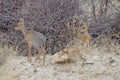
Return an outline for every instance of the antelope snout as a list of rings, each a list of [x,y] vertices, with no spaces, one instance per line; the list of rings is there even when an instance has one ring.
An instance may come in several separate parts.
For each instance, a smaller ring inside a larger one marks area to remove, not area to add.
[[[17,26],[16,25],[15,30],[19,30]]]

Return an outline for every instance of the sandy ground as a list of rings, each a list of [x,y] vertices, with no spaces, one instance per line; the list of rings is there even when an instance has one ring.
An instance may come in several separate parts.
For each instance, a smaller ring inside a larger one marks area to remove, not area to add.
[[[96,51],[92,56],[88,56],[90,55],[84,57],[84,60],[79,60],[74,63],[70,63],[58,64],[54,63],[54,59],[52,55],[47,55],[46,59],[46,63],[44,66],[42,63],[42,58],[40,61],[36,62],[35,63],[34,58],[33,56],[33,61],[31,62],[28,61],[27,57],[17,56],[19,57],[13,57],[9,59],[5,65],[1,67],[1,69],[4,73],[5,74],[0,74],[0,80],[120,80],[120,55],[108,53],[103,54]]]

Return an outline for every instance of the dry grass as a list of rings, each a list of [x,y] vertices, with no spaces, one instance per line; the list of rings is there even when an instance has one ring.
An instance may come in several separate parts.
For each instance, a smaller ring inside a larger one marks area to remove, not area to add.
[[[54,62],[58,64],[57,65],[54,69],[58,71],[67,72],[71,71],[73,69],[73,65],[75,67],[73,71],[77,72],[75,73],[83,74],[84,72],[81,67],[75,65],[74,63],[77,62],[81,62],[81,58],[82,59],[85,57],[83,56],[89,55],[93,55],[98,53],[99,54],[106,54],[106,55],[110,53],[111,53],[115,55],[117,54],[114,54],[116,52],[120,53],[120,48],[119,44],[118,44],[114,42],[108,37],[106,36],[105,38],[105,36],[100,38],[94,43],[90,43],[90,46],[86,48],[86,50],[83,50],[83,45],[80,44],[79,41],[73,41],[74,45],[71,45],[71,43],[67,45],[64,49],[58,52],[54,55],[53,56]],[[4,53],[3,52],[7,54],[8,56],[5,60],[4,65],[0,67],[0,79],[3,80],[19,80],[20,74],[15,71],[14,70],[11,65],[12,65],[12,64],[8,62],[12,59],[14,59],[15,55],[13,55],[17,53],[17,50],[14,50],[13,47],[9,47],[5,45],[4,47],[0,47],[0,53]],[[79,64],[80,66],[82,65],[86,65],[87,63],[83,64]],[[100,43],[102,45],[99,45]],[[96,45],[97,43],[98,45]],[[86,51],[87,49],[88,51]],[[87,52],[89,51],[89,53]]]
[[[12,68],[12,66],[9,62],[10,60],[15,58],[16,56],[17,50],[13,50],[15,49],[11,46],[12,47],[9,47],[6,45],[2,46],[0,46],[0,65],[1,63],[0,70],[0,80],[19,80],[18,77],[19,76],[18,73],[15,72]]]
[[[120,46],[117,40],[113,39],[111,39],[111,38],[113,34],[104,34],[100,36],[93,42],[95,44],[93,45],[97,45],[96,46],[101,53],[111,53],[114,54],[112,53],[116,54],[120,54]]]
[[[54,63],[71,63],[83,60],[84,56],[88,55],[92,56],[90,55],[94,55],[92,54],[98,49],[94,47],[96,46],[94,45],[90,45],[90,46],[85,48],[84,50],[83,47],[85,46],[81,45],[82,44],[78,42],[80,41],[75,41],[74,40],[74,45],[71,45],[73,42],[72,42],[65,47],[67,48],[65,48],[60,51],[54,54],[56,55],[53,55],[53,59],[52,57]]]
[[[87,53],[88,54],[90,54],[93,49],[93,46],[90,46],[90,43],[91,37],[88,31],[88,23],[84,22],[82,22],[83,24],[81,27],[79,23],[78,26],[79,26],[77,31],[75,28],[76,25],[74,25],[78,23],[75,23],[80,21],[76,18],[78,17],[73,17],[72,21],[71,22],[71,26],[69,21],[68,23],[67,21],[66,25],[69,31],[69,34],[71,38],[72,38],[74,39],[70,41],[72,42],[68,42],[70,43],[66,46],[66,48],[56,53],[54,58],[53,61],[54,59],[56,63],[63,63],[70,62],[68,63],[75,62],[79,59],[80,59],[84,58],[82,56]],[[72,28],[72,32],[71,30]]]
[[[112,40],[110,36],[109,35],[105,35],[104,33],[104,35],[99,37],[97,40],[93,41],[90,42],[88,47],[84,47],[86,48],[84,49],[83,50],[84,46],[78,41],[80,40],[74,40],[69,43],[64,49],[58,52],[54,55],[53,59],[55,63],[66,63],[66,62],[68,63],[80,61],[82,60],[80,59],[84,60],[84,57],[87,56],[93,56],[95,54],[101,54],[99,55],[103,54],[108,55],[106,54],[119,55],[120,53],[120,46],[116,41]]]
[[[11,64],[5,64],[7,65],[2,65],[4,66],[0,67],[0,79],[3,80],[19,80],[19,73],[15,72],[10,65]]]
[[[10,47],[7,45],[3,45],[5,46],[0,46],[0,65],[3,65],[7,60],[9,56],[17,55],[16,54],[17,51],[11,46]]]

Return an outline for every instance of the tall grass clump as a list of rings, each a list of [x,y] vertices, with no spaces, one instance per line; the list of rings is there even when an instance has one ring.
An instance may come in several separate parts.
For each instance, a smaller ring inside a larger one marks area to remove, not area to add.
[[[15,50],[13,46],[9,46],[6,44],[2,45],[4,44],[0,44],[0,80],[20,80],[18,79],[19,77],[18,73],[13,70],[11,65],[13,64],[9,63],[10,61],[11,60],[15,58],[16,56],[17,50]]]

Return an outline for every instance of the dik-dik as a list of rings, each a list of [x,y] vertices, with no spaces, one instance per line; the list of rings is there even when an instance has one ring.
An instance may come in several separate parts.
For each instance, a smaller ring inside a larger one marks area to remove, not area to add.
[[[24,19],[20,19],[18,24],[15,28],[15,30],[21,30],[23,34],[28,45],[29,50],[28,54],[28,58],[31,62],[32,53],[31,55],[31,48],[32,46],[37,49],[38,53],[35,60],[37,61],[39,59],[41,50],[42,50],[43,55],[44,53],[43,61],[43,65],[45,63],[45,59],[46,53],[45,48],[46,38],[43,34],[33,30],[28,30],[25,28]]]
[[[91,39],[90,33],[88,31],[88,23],[84,22],[83,21],[83,25],[78,28],[78,31],[80,42],[83,46],[85,48],[87,48],[89,45],[89,43]]]

